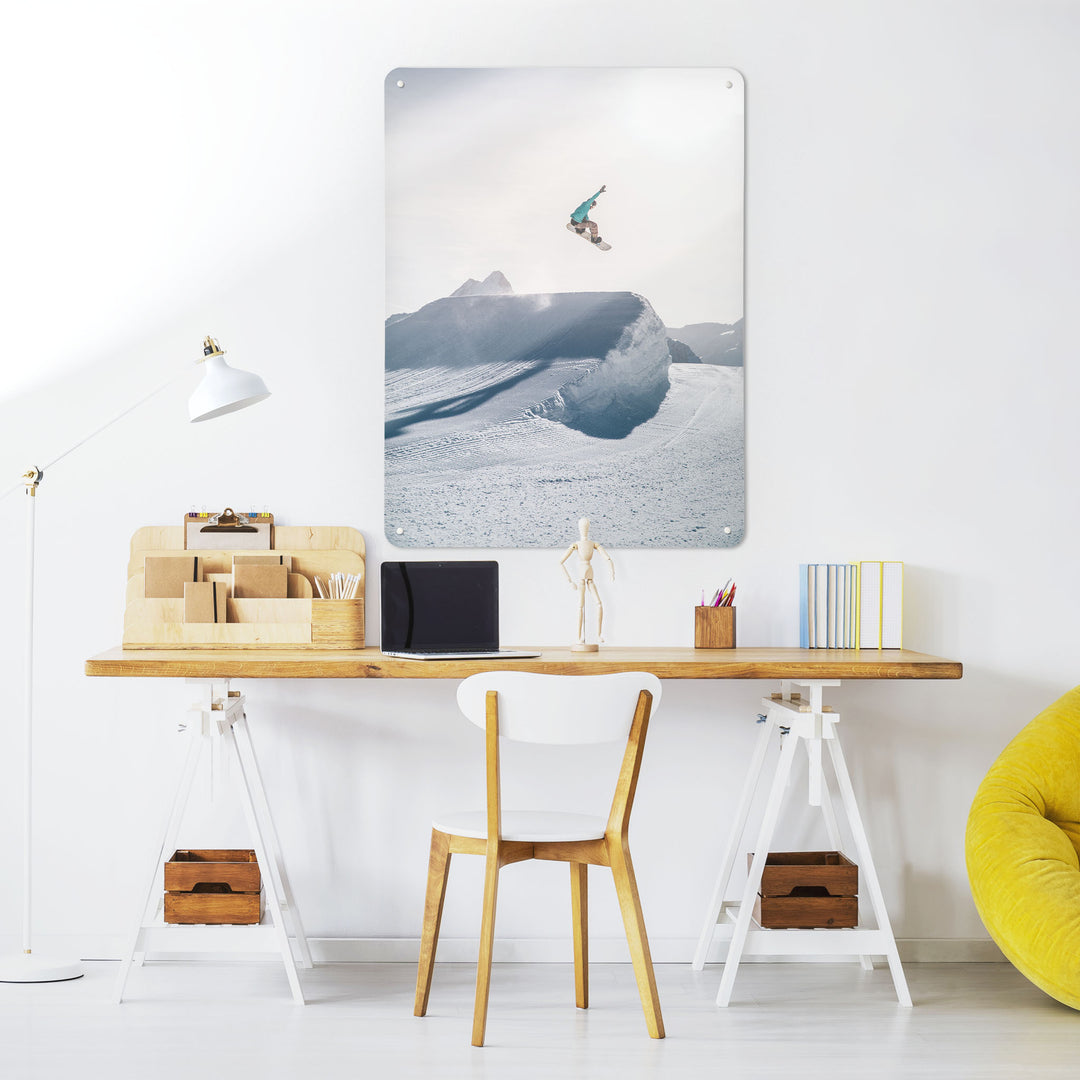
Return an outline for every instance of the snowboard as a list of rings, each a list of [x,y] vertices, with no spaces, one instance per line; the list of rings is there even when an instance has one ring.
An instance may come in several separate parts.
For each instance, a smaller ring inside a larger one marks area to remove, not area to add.
[[[581,236],[589,243],[589,245],[603,251],[611,250],[611,245],[602,239],[598,243],[593,243],[588,232],[582,233],[578,233],[571,223],[567,223],[566,228],[571,232]]]

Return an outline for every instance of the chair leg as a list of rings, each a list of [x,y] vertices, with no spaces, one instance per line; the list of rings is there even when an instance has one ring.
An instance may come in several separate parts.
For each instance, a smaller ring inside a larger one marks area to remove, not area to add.
[[[433,829],[432,834],[423,926],[415,996],[414,1015],[423,1017],[427,1010],[450,862],[449,835]]]
[[[500,864],[498,850],[489,848],[486,860],[483,908],[476,985],[472,1038],[472,1045],[478,1047],[484,1045],[489,994],[494,936],[497,893]]]
[[[570,862],[571,895],[574,947],[575,994],[577,1008],[588,1009],[588,881],[587,877],[588,865],[584,863]]]
[[[654,1038],[664,1038],[665,1034],[655,979],[639,896],[629,850],[618,843],[611,846],[611,866],[640,996],[644,1011],[649,1035]]]

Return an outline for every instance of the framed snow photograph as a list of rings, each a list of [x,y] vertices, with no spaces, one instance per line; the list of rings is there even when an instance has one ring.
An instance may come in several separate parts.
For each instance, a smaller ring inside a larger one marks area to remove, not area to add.
[[[745,493],[743,348],[744,92],[742,77],[732,69],[399,69],[386,79],[387,242],[385,356],[385,531],[396,547],[560,547],[585,516],[608,547],[732,547],[743,538]]]

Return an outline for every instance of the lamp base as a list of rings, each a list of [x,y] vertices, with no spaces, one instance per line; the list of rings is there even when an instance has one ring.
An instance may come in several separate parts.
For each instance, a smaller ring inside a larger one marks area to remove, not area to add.
[[[80,962],[61,960],[54,957],[45,957],[27,953],[18,953],[0,956],[0,982],[19,983],[34,983],[67,981],[82,977],[84,973]]]

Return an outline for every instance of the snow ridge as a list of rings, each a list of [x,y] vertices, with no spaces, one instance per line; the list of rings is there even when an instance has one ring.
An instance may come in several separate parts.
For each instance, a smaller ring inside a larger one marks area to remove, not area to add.
[[[519,417],[543,417],[599,438],[619,439],[656,414],[668,390],[671,359],[664,326],[647,299],[631,292],[534,294],[463,294],[435,301],[386,327],[387,439],[437,437],[442,432],[469,430]]]
[[[636,294],[630,294],[640,301],[641,309],[636,318],[625,326],[616,344],[594,362],[583,364],[579,377],[563,385],[556,394],[530,409],[528,414],[561,422],[586,434],[602,438],[623,438],[639,424],[655,415],[669,388],[669,371],[671,360],[665,328],[649,302]]]

